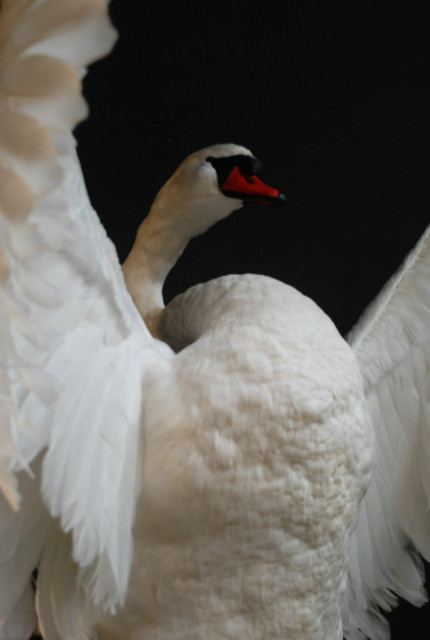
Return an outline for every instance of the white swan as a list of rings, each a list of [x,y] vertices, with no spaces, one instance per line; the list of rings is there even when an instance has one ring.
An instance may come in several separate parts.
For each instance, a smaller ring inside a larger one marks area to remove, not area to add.
[[[430,252],[428,232],[351,334],[349,348],[326,316],[311,301],[283,283],[257,276],[231,276],[192,288],[163,309],[162,283],[189,238],[239,207],[242,199],[277,200],[280,195],[253,176],[258,163],[246,148],[222,144],[189,156],[159,194],[123,269],[128,291],[115,253],[88,201],[69,130],[84,113],[78,82],[81,66],[108,50],[114,37],[100,0],[71,3],[66,0],[3,0],[0,16],[1,67],[0,182],[1,277],[0,320],[1,369],[0,480],[4,495],[0,504],[0,639],[26,639],[36,626],[31,573],[38,566],[37,618],[45,640],[89,638],[250,638],[310,640],[390,636],[373,603],[386,608],[393,604],[391,589],[419,605],[424,598],[418,557],[412,546],[429,559],[428,492],[429,286]],[[374,433],[377,447],[370,487],[358,509],[369,482]]]

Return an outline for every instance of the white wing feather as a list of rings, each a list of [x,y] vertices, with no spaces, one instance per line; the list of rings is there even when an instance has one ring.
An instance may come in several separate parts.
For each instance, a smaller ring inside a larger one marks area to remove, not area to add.
[[[89,203],[70,130],[87,113],[80,91],[81,66],[108,51],[115,37],[107,17],[105,0],[3,0],[0,17],[0,236],[0,347],[1,351],[0,374],[0,485],[9,505],[3,500],[0,505],[2,548],[0,555],[0,580],[12,598],[0,606],[0,638],[7,638],[29,588],[29,578],[45,543],[42,535],[27,558],[28,520],[47,519],[42,505],[36,506],[30,495],[39,492],[38,472],[34,482],[21,481],[18,488],[16,478],[36,464],[35,457],[46,449],[41,472],[42,493],[51,515],[59,517],[64,531],[72,531],[73,557],[80,568],[80,587],[90,594],[94,603],[113,608],[125,598],[132,551],[132,528],[136,498],[140,484],[140,417],[144,379],[171,351],[151,338],[127,292],[115,250]],[[22,562],[20,570],[11,571],[12,562]],[[24,496],[19,512],[19,489]]]
[[[376,453],[372,482],[361,506],[358,525],[351,542],[349,564],[349,580],[344,615],[344,633],[349,640],[369,637],[373,640],[382,640],[390,637],[388,624],[374,605],[389,611],[397,602],[396,593],[419,607],[426,601],[421,560],[417,551],[430,561],[430,287],[430,226],[402,266],[369,307],[348,338],[360,364],[376,436]]]

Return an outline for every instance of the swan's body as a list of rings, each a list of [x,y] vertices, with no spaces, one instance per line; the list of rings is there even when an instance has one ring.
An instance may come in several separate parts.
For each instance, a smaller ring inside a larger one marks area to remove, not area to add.
[[[75,68],[111,45],[112,34],[103,16],[103,3],[87,0],[74,10],[62,0],[29,3],[8,0],[1,7],[12,35],[1,52],[3,109],[12,123],[29,126],[37,143],[29,149],[19,136],[11,151],[8,137],[0,178],[11,190],[0,194],[2,245],[1,349],[2,403],[0,481],[4,496],[0,503],[0,639],[13,640],[29,636],[36,625],[30,574],[38,565],[37,618],[45,640],[117,639],[156,640],[251,639],[334,640],[363,638],[359,628],[378,640],[389,636],[381,618],[372,613],[372,602],[390,607],[389,587],[417,604],[423,602],[422,578],[407,546],[410,542],[430,558],[428,529],[427,415],[430,312],[428,282],[430,255],[428,233],[358,326],[348,347],[328,318],[309,299],[278,281],[258,276],[231,276],[194,287],[163,308],[162,282],[190,238],[239,207],[238,198],[264,204],[281,198],[254,175],[259,163],[246,148],[221,144],[192,154],[160,191],[121,273],[116,255],[88,202],[70,134],[77,109],[64,110],[64,123],[37,107],[26,83],[42,51],[58,95],[69,105],[70,87],[62,79],[76,76]],[[58,33],[91,35],[91,46],[85,51],[79,38],[68,63],[54,59],[67,56],[57,39]],[[359,506],[370,480],[374,433],[376,437],[375,471],[359,514]],[[27,478],[25,467],[30,466],[36,478]]]
[[[236,145],[220,145],[192,154],[164,186],[138,232],[136,242],[123,267],[127,286],[151,332],[179,352],[154,382],[144,410],[146,462],[135,530],[135,554],[128,597],[123,611],[100,625],[99,638],[118,638],[134,634],[140,638],[196,638],[225,637],[342,639],[340,612],[345,585],[345,561],[349,536],[357,517],[357,506],[367,487],[373,440],[359,372],[354,356],[329,319],[309,300],[292,288],[270,278],[252,275],[224,277],[193,288],[163,308],[162,289],[165,277],[191,237],[238,207],[233,199],[220,196],[217,177],[207,157],[235,158],[232,167],[243,158],[253,158],[248,150]]]
[[[340,606],[345,584],[345,562],[348,539],[357,515],[357,505],[367,486],[372,439],[355,358],[328,318],[309,299],[276,280],[254,276],[228,277],[192,289],[167,307],[166,324],[172,318],[193,329],[192,344],[178,354],[168,372],[154,386],[146,410],[156,418],[146,436],[147,458],[135,532],[135,554],[128,597],[123,611],[100,627],[100,638],[252,638],[341,639]]]

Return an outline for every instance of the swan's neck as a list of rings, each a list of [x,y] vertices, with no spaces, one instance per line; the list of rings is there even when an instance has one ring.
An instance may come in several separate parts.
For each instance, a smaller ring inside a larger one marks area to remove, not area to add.
[[[162,291],[165,280],[169,272],[181,254],[189,240],[189,236],[183,232],[179,225],[172,225],[168,215],[157,216],[153,206],[150,213],[140,226],[138,230],[136,239],[131,251],[123,265],[123,272],[127,287],[141,315],[149,326],[152,318],[157,317],[164,307]]]
[[[237,200],[221,196],[216,186],[201,193],[196,187],[191,197],[188,189],[181,185],[181,176],[174,174],[159,192],[147,217],[139,227],[135,243],[123,266],[123,271],[127,287],[142,317],[153,334],[157,335],[156,326],[164,305],[162,292],[165,279],[191,238],[202,233],[220,219],[226,217],[240,206]]]

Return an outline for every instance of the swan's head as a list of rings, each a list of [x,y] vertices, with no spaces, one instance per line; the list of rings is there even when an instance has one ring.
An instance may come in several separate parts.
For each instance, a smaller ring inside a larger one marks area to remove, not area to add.
[[[268,186],[259,178],[262,168],[261,162],[246,148],[233,144],[221,144],[207,147],[187,157],[160,191],[152,207],[159,211],[161,216],[167,214],[176,227],[181,226],[189,237],[202,233],[216,222],[247,203],[263,206],[281,204],[285,203],[285,196],[275,189]]]

